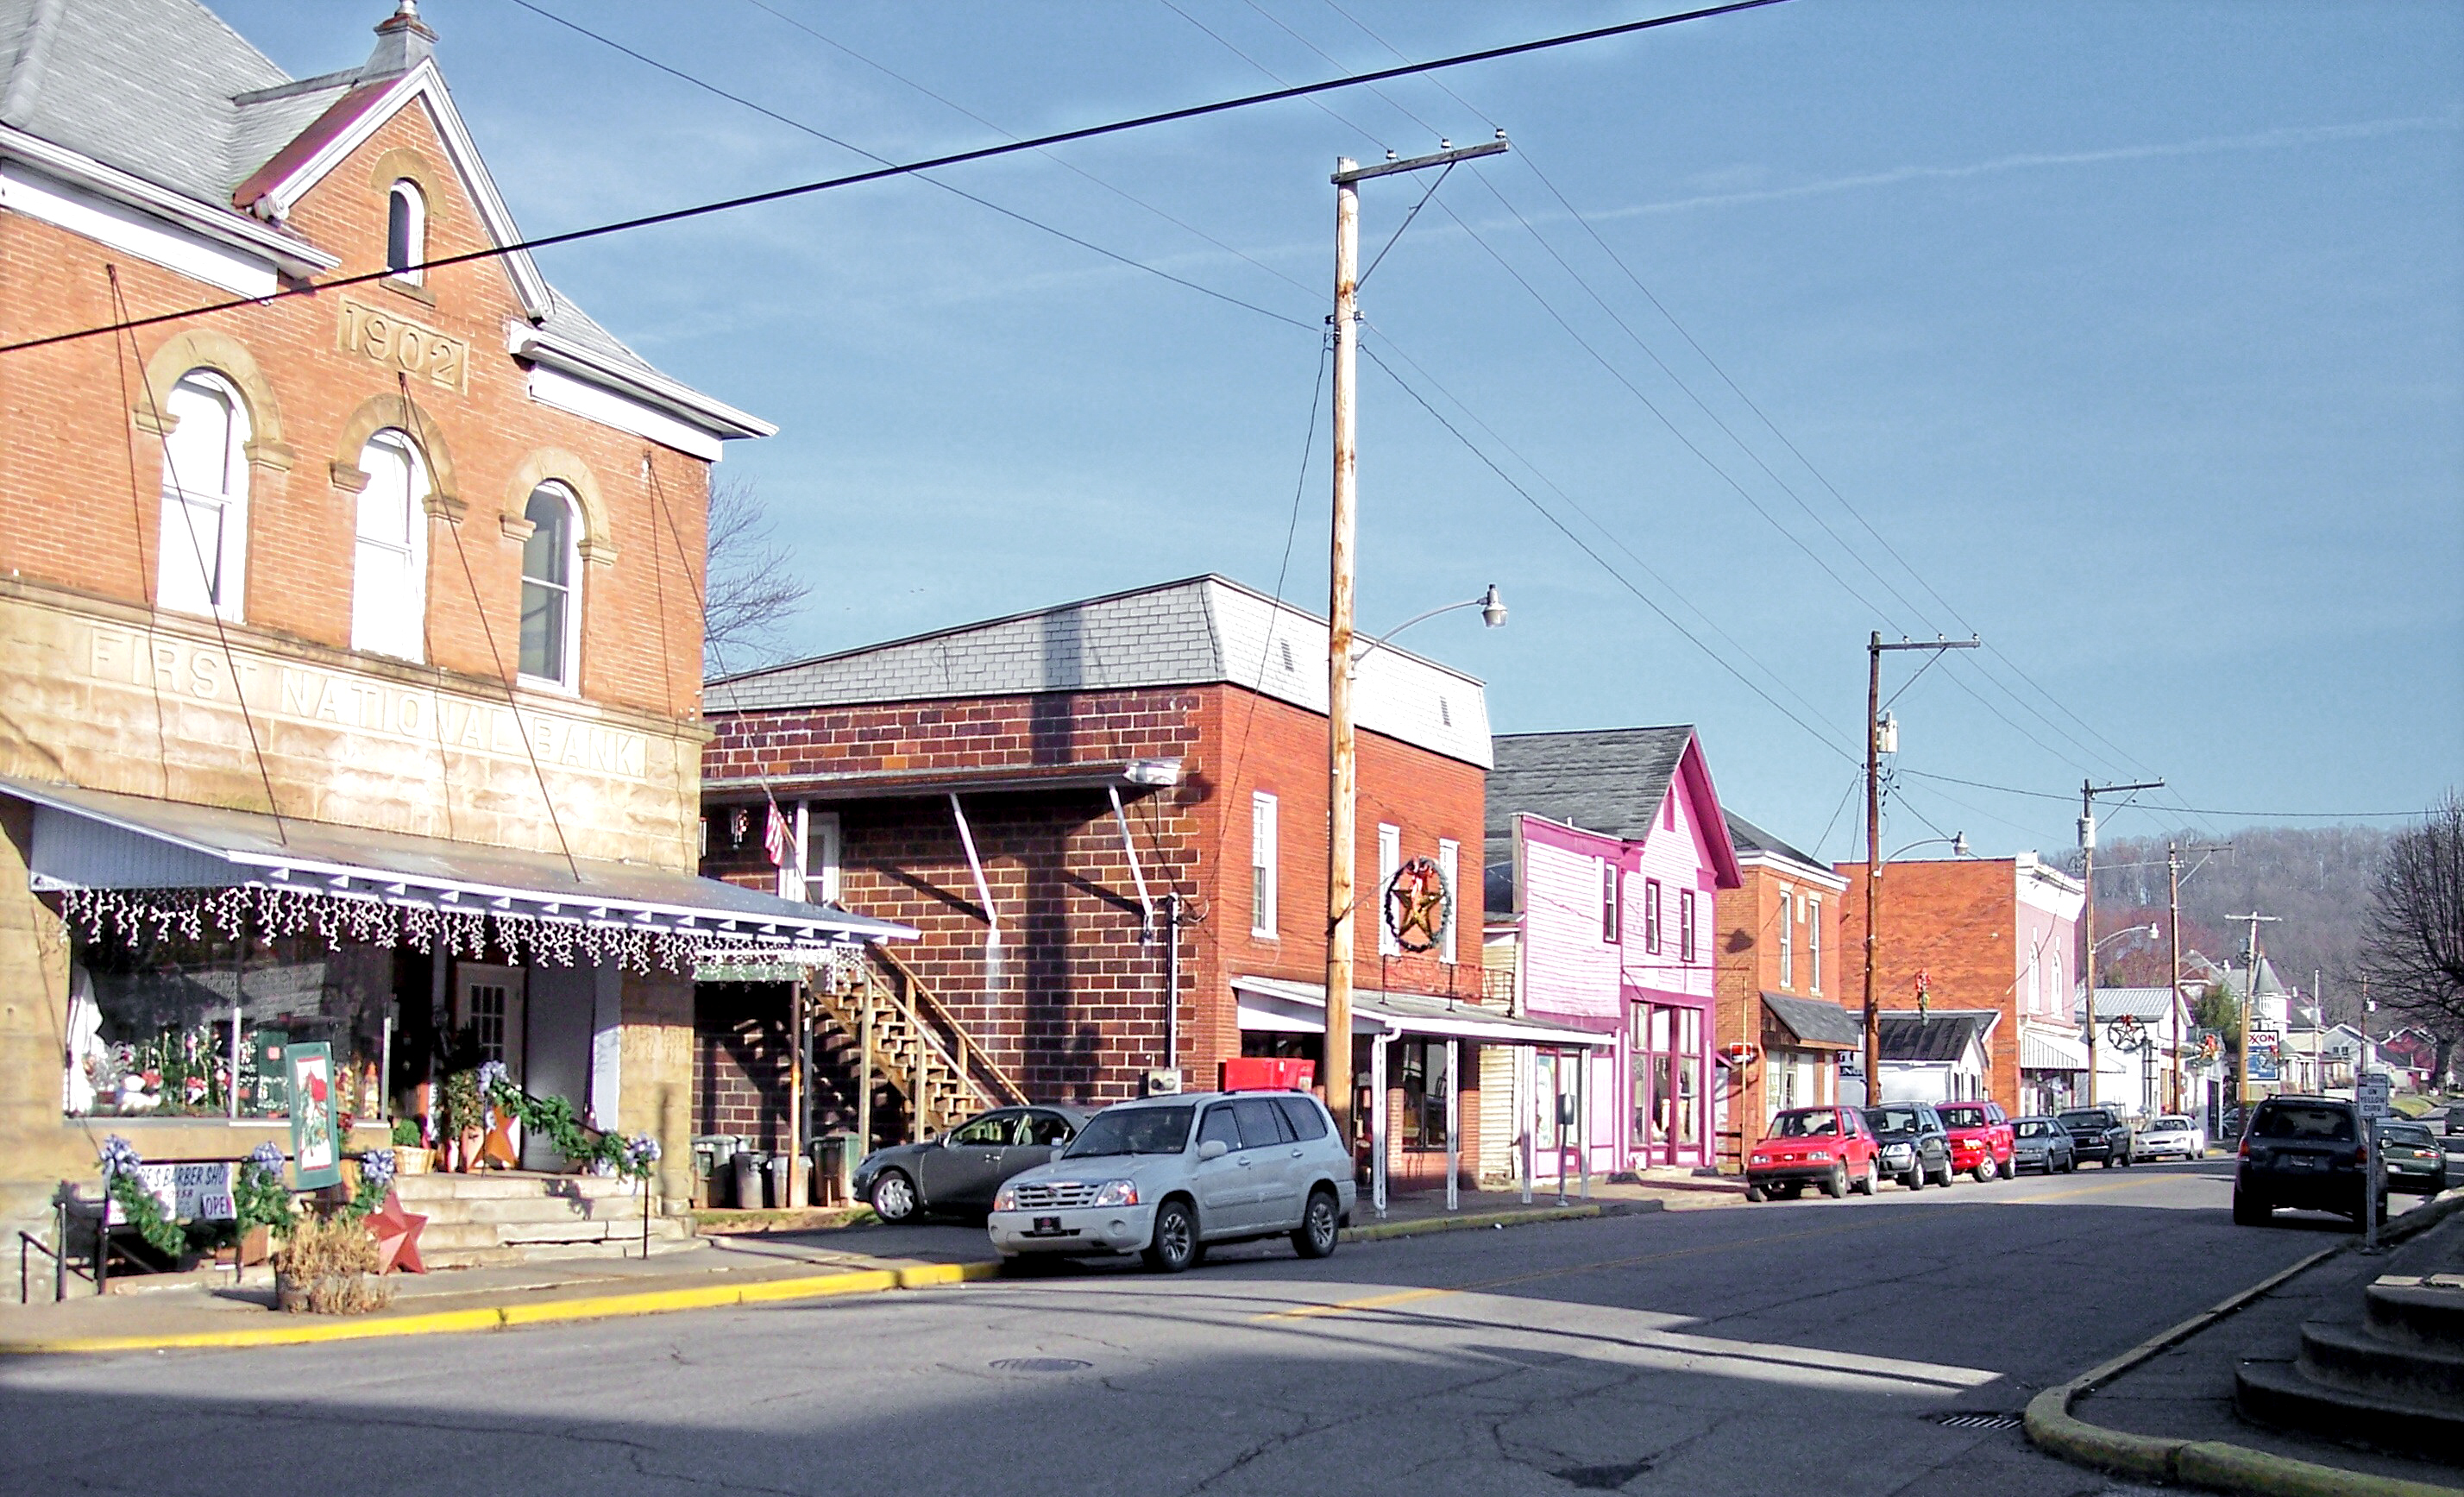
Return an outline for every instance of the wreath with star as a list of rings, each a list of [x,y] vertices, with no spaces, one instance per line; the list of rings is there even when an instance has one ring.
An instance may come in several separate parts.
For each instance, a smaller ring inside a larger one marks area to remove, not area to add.
[[[1382,899],[1382,915],[1388,933],[1404,951],[1415,953],[1430,951],[1441,943],[1452,920],[1453,900],[1443,874],[1435,860],[1422,855],[1404,862],[1387,881]]]

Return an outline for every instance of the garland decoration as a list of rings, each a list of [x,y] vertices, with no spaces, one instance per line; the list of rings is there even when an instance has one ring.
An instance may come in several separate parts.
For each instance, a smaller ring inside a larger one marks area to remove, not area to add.
[[[360,1181],[350,1200],[334,1210],[332,1219],[342,1222],[359,1222],[382,1207],[392,1187],[396,1172],[395,1155],[391,1149],[368,1150],[358,1157]]]
[[[546,1136],[567,1160],[604,1174],[612,1174],[630,1178],[647,1178],[662,1154],[657,1140],[645,1133],[628,1137],[586,1129],[576,1116],[570,1100],[561,1097],[535,1098],[512,1083],[502,1064],[491,1060],[477,1069],[478,1088],[498,1115],[518,1120],[527,1132]]]
[[[99,1147],[99,1159],[103,1173],[107,1200],[121,1206],[128,1224],[156,1251],[173,1258],[187,1250],[187,1236],[138,1175],[143,1160],[132,1143],[121,1135],[112,1134]]]
[[[289,1233],[296,1221],[294,1197],[283,1181],[284,1156],[279,1147],[270,1141],[258,1144],[237,1167],[233,1183],[235,1228],[241,1235],[259,1225]]]

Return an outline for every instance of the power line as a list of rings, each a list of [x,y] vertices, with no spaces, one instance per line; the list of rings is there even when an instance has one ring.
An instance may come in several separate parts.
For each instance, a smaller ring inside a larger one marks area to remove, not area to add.
[[[2152,801],[2142,810],[2166,810],[2199,816],[2365,821],[2417,817],[2423,813],[2417,810],[2376,812],[2344,811],[2339,812],[2311,812],[2196,808]],[[1925,780],[1967,786],[2004,794],[2070,804],[2077,798],[2073,795],[2026,789],[1929,773],[1904,769],[1898,772]]]
[[[1537,53],[1781,4],[1787,0],[1732,0],[1726,4],[1481,50],[1365,74],[1282,87],[1258,93],[786,186],[429,259],[411,269],[424,271],[510,255],[799,198],[825,191],[1175,122],[1475,63]],[[0,344],[1,355],[245,307],[263,305],[398,275],[400,269],[387,269],[279,290],[265,297],[230,298],[172,312],[94,325]]]

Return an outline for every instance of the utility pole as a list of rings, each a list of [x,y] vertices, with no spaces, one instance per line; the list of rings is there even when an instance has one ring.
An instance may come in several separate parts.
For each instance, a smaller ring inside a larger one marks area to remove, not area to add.
[[[2246,1129],[2250,1089],[2248,1070],[2251,1030],[2254,1023],[2260,957],[2257,927],[2262,923],[2277,923],[2281,917],[2264,915],[2255,910],[2249,915],[2232,918],[2246,921],[2249,927],[2248,944],[2246,948],[2246,973],[2245,993],[2241,1003],[2235,1093],[2237,1112],[2241,1115],[2236,1130]]]
[[[2096,1106],[2099,1080],[2096,988],[2094,855],[2096,841],[2095,800],[2099,796],[2164,787],[2163,780],[2157,782],[2098,786],[2091,781],[2082,781],[2082,810],[2078,826],[2079,845],[2083,852],[2084,920],[2083,936],[2085,980],[2086,1052],[2089,1063],[2086,1097],[2081,1105]]]
[[[1357,485],[1356,391],[1359,229],[1358,182],[1507,151],[1503,130],[1494,141],[1458,150],[1444,141],[1437,153],[1362,167],[1352,158],[1339,158],[1331,180],[1337,189],[1336,255],[1332,339],[1332,486],[1329,619],[1329,747],[1330,791],[1328,908],[1323,1081],[1335,1133],[1349,1148],[1353,1141],[1351,1013],[1354,951],[1356,765],[1352,698]]]
[[[2167,856],[2168,874],[2168,1023],[2174,1033],[2167,1081],[2168,1111],[2179,1111],[2182,1107],[2180,1026],[2175,1017],[2180,1004],[2181,945],[2179,926],[2180,853],[2178,841],[2168,841]]]
[[[1877,986],[1880,883],[1882,866],[1880,850],[1880,756],[1883,751],[1882,706],[1880,693],[1881,658],[1884,651],[1976,649],[1982,641],[1972,636],[1969,641],[1883,642],[1878,629],[1869,638],[1869,688],[1865,736],[1867,862],[1865,930],[1863,947],[1863,1038],[1866,1105],[1880,1103],[1880,1056]],[[1896,753],[1895,728],[1889,751]]]

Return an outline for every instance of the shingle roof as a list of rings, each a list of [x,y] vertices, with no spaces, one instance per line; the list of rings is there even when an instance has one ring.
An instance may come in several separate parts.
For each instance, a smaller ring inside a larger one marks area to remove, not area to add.
[[[1859,1020],[1836,1003],[1766,992],[1760,995],[1762,1003],[1781,1024],[1802,1041],[1855,1047],[1863,1043]]]
[[[1723,810],[1732,845],[1741,858],[1757,852],[1792,861],[1825,874],[1834,873],[1829,865],[1769,832],[1731,810]]]
[[[706,714],[962,697],[1234,684],[1320,714],[1327,712],[1328,625],[1317,617],[1222,577],[1210,574],[954,627],[714,680],[705,688]],[[1386,645],[1357,659],[1353,711],[1358,727],[1486,768],[1491,744],[1483,685],[1474,677]]]
[[[1917,1062],[1955,1062],[1964,1056],[1969,1044],[1990,1029],[2000,1016],[1992,1011],[1942,1011],[1924,1016],[1909,1010],[1888,1010],[1876,1016],[1882,1059]]]
[[[1486,833],[1491,859],[1500,858],[1510,845],[1511,817],[1521,811],[1629,841],[1648,836],[1695,732],[1691,724],[1610,730],[1499,735],[1494,739],[1495,763],[1487,784]]]

